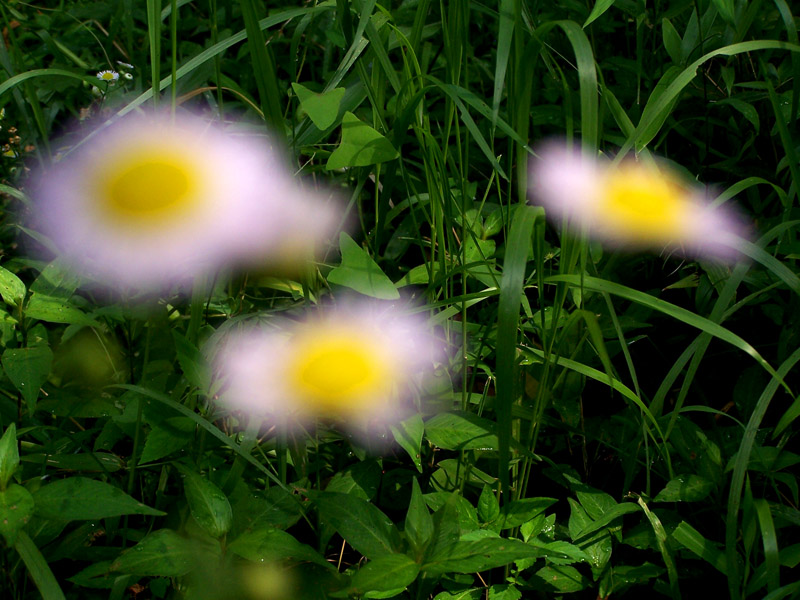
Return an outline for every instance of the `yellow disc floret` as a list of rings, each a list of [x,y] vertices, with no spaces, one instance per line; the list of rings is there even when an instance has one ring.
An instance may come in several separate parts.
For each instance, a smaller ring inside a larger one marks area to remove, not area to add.
[[[185,156],[167,151],[141,147],[137,153],[116,157],[104,166],[104,173],[98,177],[95,192],[100,209],[109,219],[131,226],[144,226],[153,227],[187,217],[198,200],[198,190],[201,179],[198,166]]]
[[[618,231],[626,237],[635,241],[649,242],[661,240],[665,242],[678,240],[685,234],[687,213],[690,207],[686,190],[676,181],[661,174],[654,168],[636,164],[628,164],[609,171],[601,188],[597,216],[598,222],[612,233]]]
[[[342,329],[322,327],[316,330],[305,332],[291,340],[288,380],[302,405],[297,407],[301,412],[323,416],[341,416],[356,415],[369,408],[368,403],[384,401],[391,392],[394,369],[377,339]]]

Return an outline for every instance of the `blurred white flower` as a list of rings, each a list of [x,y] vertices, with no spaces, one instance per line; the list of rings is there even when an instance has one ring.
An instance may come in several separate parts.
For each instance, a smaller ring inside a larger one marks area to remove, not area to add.
[[[330,207],[312,194],[303,191],[268,145],[268,139],[232,135],[192,114],[131,116],[100,131],[46,172],[40,173],[34,208],[37,227],[52,239],[68,264],[81,273],[109,285],[159,289],[178,283],[188,283],[194,276],[245,262],[256,264],[305,260],[314,242],[330,231],[333,213]]]
[[[429,371],[441,356],[441,347],[430,333],[421,317],[404,314],[391,305],[356,303],[334,309],[324,310],[302,322],[292,322],[278,329],[251,329],[228,335],[217,350],[214,362],[216,372],[224,381],[220,402],[231,408],[273,420],[288,427],[322,418],[334,419],[355,431],[400,420],[409,409],[406,401],[411,390],[409,384],[414,374]]]
[[[585,228],[587,233],[608,243],[632,247],[678,247],[690,255],[731,259],[737,257],[736,240],[745,230],[738,217],[727,207],[714,207],[707,201],[705,193],[696,186],[682,180],[665,165],[640,162],[630,159],[613,166],[608,160],[595,158],[577,150],[569,150],[557,143],[551,142],[537,150],[538,159],[531,160],[529,190],[533,201],[545,208],[549,216],[566,219],[576,228]]]

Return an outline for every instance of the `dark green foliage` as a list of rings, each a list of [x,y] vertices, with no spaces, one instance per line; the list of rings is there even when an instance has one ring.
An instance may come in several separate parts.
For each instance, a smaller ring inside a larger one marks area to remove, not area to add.
[[[708,589],[732,599],[797,597],[800,529],[797,444],[800,378],[800,227],[800,54],[797,7],[782,0],[484,2],[430,0],[288,3],[221,0],[21,3],[0,2],[0,245],[0,597],[16,600],[156,598],[163,599],[348,598],[457,599],[705,597]],[[219,278],[205,297],[123,298],[88,287],[29,249],[50,247],[27,221],[35,190],[28,168],[49,164],[105,120],[157,102],[162,108],[188,105],[211,118],[259,123],[286,147],[294,170],[341,195],[348,229],[304,273],[258,272]],[[418,388],[412,413],[370,439],[352,439],[330,422],[287,434],[218,407],[205,342],[261,314],[264,320],[300,316],[315,304],[350,293],[421,308],[448,351],[433,377]],[[610,155],[660,156],[745,214],[752,242],[737,265],[612,250],[548,225],[540,208],[526,206],[531,147],[553,135]],[[114,86],[94,77],[107,68],[124,73]]]

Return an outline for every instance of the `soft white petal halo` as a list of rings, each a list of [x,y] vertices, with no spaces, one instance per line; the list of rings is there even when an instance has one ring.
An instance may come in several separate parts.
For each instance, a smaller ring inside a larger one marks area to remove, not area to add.
[[[285,257],[274,257],[280,248],[296,254],[332,230],[331,211],[314,195],[303,191],[274,151],[268,138],[232,134],[203,118],[184,111],[173,116],[161,113],[128,116],[98,131],[48,171],[39,174],[34,206],[36,227],[52,239],[64,259],[75,271],[110,286],[159,290],[232,265],[274,260],[285,263]],[[298,223],[313,221],[315,214],[324,215],[323,226],[307,227],[302,238]]]
[[[581,150],[568,148],[562,143],[550,141],[537,150],[538,159],[531,160],[529,171],[529,194],[533,202],[544,207],[549,217],[569,223],[572,227],[608,244],[635,249],[673,247],[689,255],[734,260],[741,256],[736,247],[736,240],[743,235],[745,229],[741,220],[728,206],[713,207],[707,199],[707,194],[692,182],[684,181],[665,164],[626,159],[616,164],[602,157],[596,158]]]
[[[290,429],[312,423],[318,418],[333,420],[355,434],[402,420],[413,408],[409,400],[413,391],[409,385],[414,377],[432,371],[435,362],[443,358],[442,347],[430,333],[422,316],[404,314],[394,307],[362,302],[334,308],[325,308],[301,321],[286,321],[276,328],[252,327],[224,336],[213,350],[214,371],[223,382],[219,400],[221,405]]]

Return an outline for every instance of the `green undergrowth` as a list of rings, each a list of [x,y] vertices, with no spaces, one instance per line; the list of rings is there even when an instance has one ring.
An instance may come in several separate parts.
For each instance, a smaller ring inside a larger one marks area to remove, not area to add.
[[[0,3],[1,202],[0,429],[0,597],[10,599],[231,598],[356,598],[455,599],[707,597],[784,599],[800,596],[795,570],[800,558],[796,438],[799,412],[800,298],[798,226],[800,63],[797,8],[783,0],[528,2],[331,0],[284,6],[251,0]],[[153,105],[194,111],[266,134],[286,150],[299,176],[342,197],[351,235],[332,240],[324,257],[302,276],[256,271],[216,282],[201,302],[167,294],[143,308],[141,298],[113,298],[66,275],[58,263],[33,258],[30,249],[45,242],[24,224],[33,194],[26,173],[50,163],[105,120]],[[378,298],[423,314],[448,351],[408,418],[371,441],[352,438],[331,422],[289,437],[217,409],[202,348],[211,335],[257,315],[299,312],[350,293]],[[555,227],[527,199],[527,166],[537,142],[553,136],[605,153],[661,156],[747,216],[751,243],[737,265],[685,259],[674,251],[635,253],[605,248]],[[112,86],[94,76],[107,68],[129,73]]]

